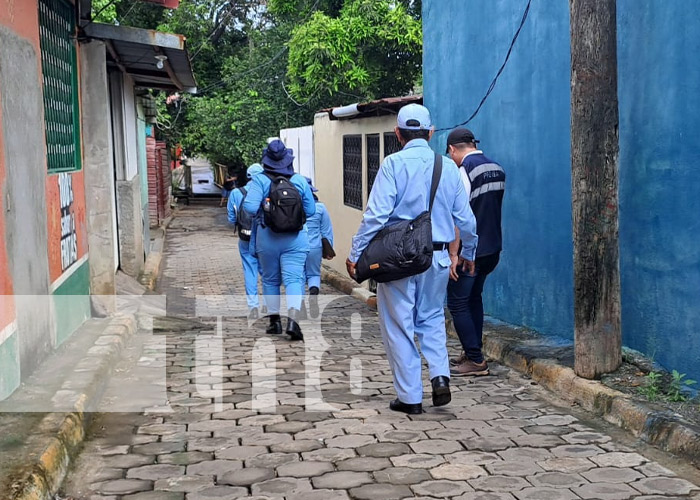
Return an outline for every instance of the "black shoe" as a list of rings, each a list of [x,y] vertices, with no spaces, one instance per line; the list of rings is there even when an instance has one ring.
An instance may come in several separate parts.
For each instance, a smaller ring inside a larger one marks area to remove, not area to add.
[[[431,379],[433,406],[443,406],[447,404],[451,401],[451,394],[449,386],[449,378],[445,376],[438,376]]]
[[[308,319],[307,311],[305,301],[303,300],[302,299],[301,308],[299,311],[298,320],[303,321]]]
[[[255,307],[251,309],[248,315],[248,319],[255,320],[259,319],[259,311],[257,307]]]
[[[286,333],[290,336],[290,340],[295,341],[302,341],[304,338],[300,327],[297,321],[299,315],[299,311],[294,309],[290,309],[288,313],[288,320],[287,324]]]
[[[316,287],[311,287],[309,290],[309,312],[311,317],[315,319],[319,317],[320,312],[318,302],[319,289]]]
[[[398,399],[396,399],[390,403],[389,408],[393,411],[402,412],[410,415],[419,414],[423,414],[422,403],[412,404],[407,404],[402,402]]]
[[[270,323],[266,331],[267,334],[278,335],[282,333],[282,327],[281,318],[279,314],[274,314],[269,316]]]

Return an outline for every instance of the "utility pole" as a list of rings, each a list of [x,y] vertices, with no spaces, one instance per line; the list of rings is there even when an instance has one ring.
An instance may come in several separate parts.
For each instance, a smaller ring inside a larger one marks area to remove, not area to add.
[[[621,362],[620,278],[619,271],[618,218],[618,159],[619,151],[617,78],[616,0],[570,0],[571,76],[571,145],[572,167],[572,200],[574,261],[575,372],[580,376],[591,379],[618,368]]]

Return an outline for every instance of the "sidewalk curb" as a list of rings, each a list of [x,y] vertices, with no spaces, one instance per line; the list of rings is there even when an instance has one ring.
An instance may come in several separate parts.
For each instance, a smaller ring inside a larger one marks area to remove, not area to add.
[[[143,271],[138,278],[138,282],[150,291],[154,291],[156,286],[161,264],[163,259],[165,242],[168,227],[173,219],[174,215],[170,215],[158,229],[161,234],[154,238],[151,250],[147,256]]]
[[[377,310],[377,302],[376,295],[360,285],[348,277],[342,275],[333,269],[324,264],[321,271],[322,277],[322,281],[332,286],[338,290],[363,302],[373,310]]]
[[[134,316],[121,315],[112,318],[84,359],[77,365],[73,375],[64,382],[62,390],[58,391],[55,396],[72,402],[72,411],[65,413],[48,413],[38,425],[39,432],[28,441],[27,446],[34,448],[30,462],[17,464],[9,480],[9,500],[49,500],[54,497],[67,473],[71,461],[82,444],[90,418],[89,412],[95,409],[100,400],[104,386],[128,338],[136,332],[137,322]]]
[[[587,411],[631,433],[641,440],[660,449],[677,455],[688,460],[696,466],[700,466],[700,428],[684,420],[678,415],[666,410],[656,409],[621,392],[610,388],[598,381],[585,379],[576,375],[573,369],[563,365],[557,360],[538,356],[535,349],[530,349],[515,335],[499,337],[498,332],[485,330],[484,335],[484,353],[492,359],[530,377],[534,381],[563,399],[578,405]],[[376,311],[376,296],[350,279],[324,265],[322,269],[323,281],[339,290],[360,300]],[[446,328],[448,335],[457,337],[451,319],[446,319]],[[517,332],[513,327],[504,327],[512,332]]]
[[[484,331],[484,354],[498,362],[527,375],[534,381],[564,400],[574,403],[593,414],[631,433],[641,440],[660,449],[687,459],[697,467],[700,462],[700,428],[684,420],[678,415],[666,410],[656,409],[619,391],[612,389],[597,381],[585,379],[576,375],[574,370],[553,359],[539,357],[516,339],[499,337],[498,332]],[[451,320],[446,320],[448,334],[456,336]]]

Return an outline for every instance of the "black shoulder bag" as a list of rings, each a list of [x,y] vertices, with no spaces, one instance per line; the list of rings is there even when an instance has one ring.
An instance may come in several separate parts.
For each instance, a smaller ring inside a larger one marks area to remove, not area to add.
[[[431,213],[434,200],[442,172],[442,156],[436,154],[433,170],[430,193],[429,208],[413,220],[400,221],[384,228],[375,235],[357,262],[355,280],[359,283],[371,278],[380,283],[393,281],[419,274],[427,270],[432,264],[433,251]]]

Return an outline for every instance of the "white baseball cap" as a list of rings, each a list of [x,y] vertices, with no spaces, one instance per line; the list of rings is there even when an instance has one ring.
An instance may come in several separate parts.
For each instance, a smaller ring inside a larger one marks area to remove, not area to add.
[[[418,104],[412,103],[404,106],[399,110],[397,118],[397,125],[400,129],[413,130],[428,130],[432,127],[432,123],[429,110],[425,107]]]

